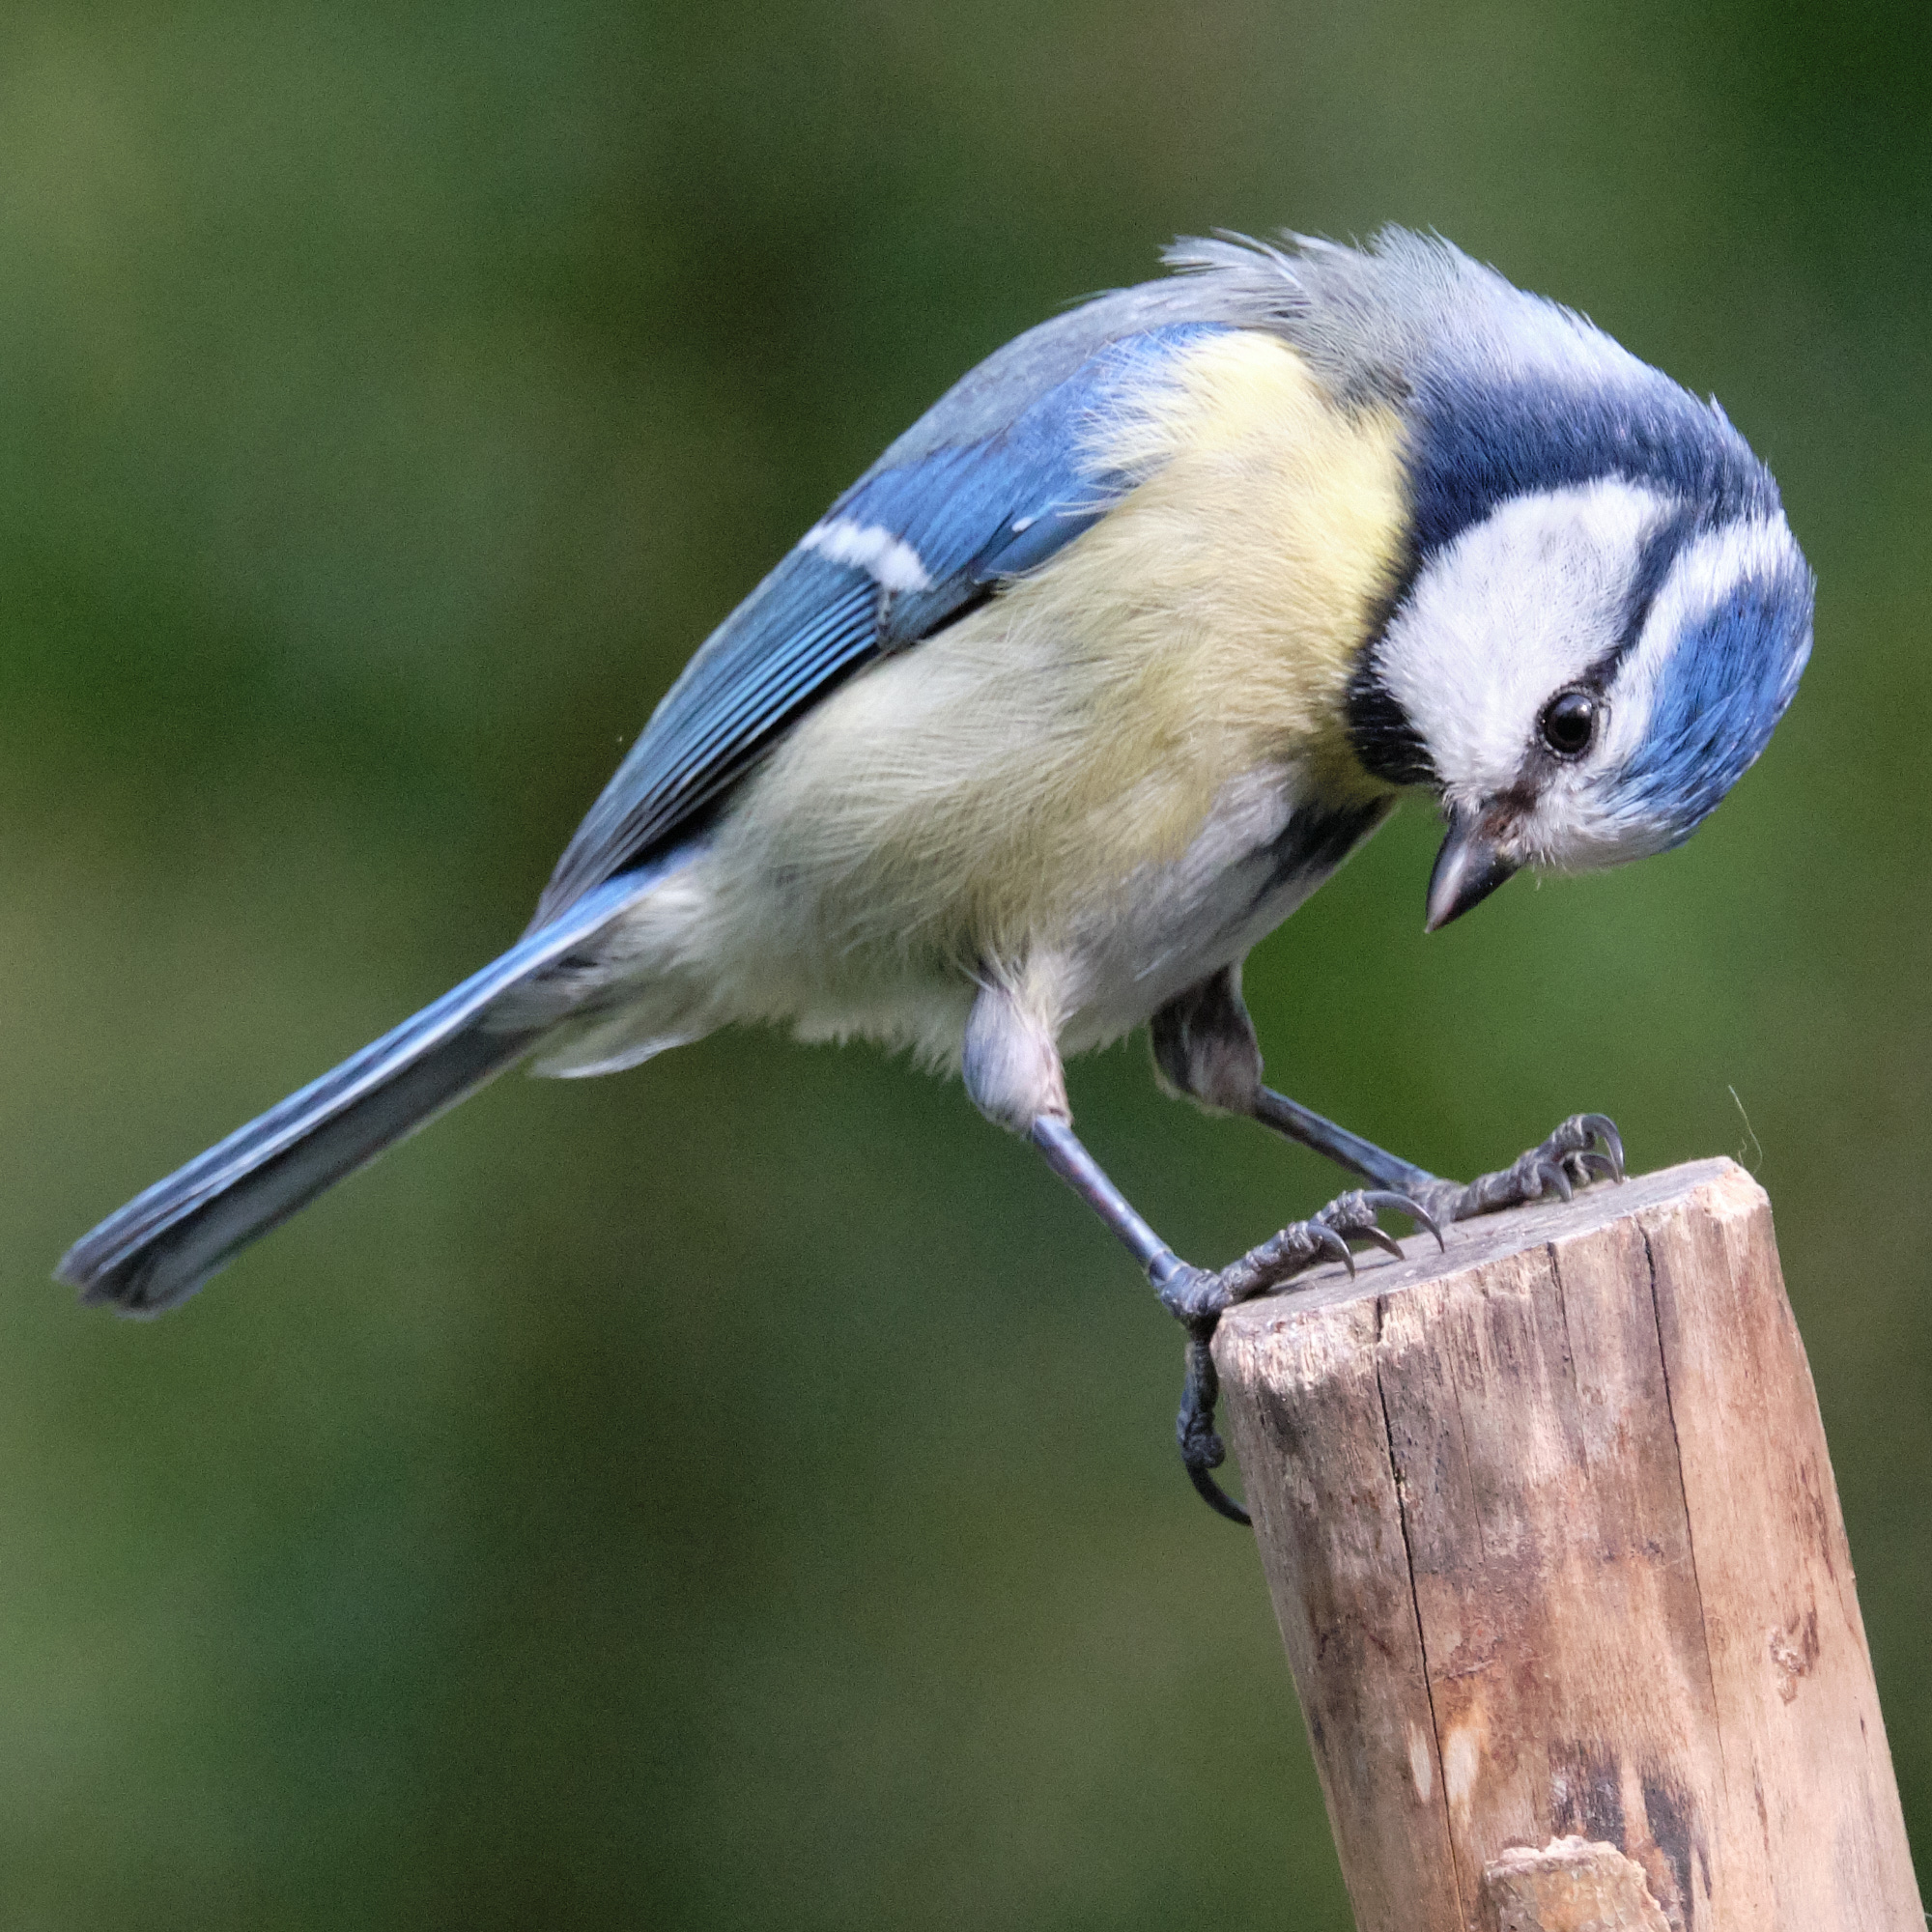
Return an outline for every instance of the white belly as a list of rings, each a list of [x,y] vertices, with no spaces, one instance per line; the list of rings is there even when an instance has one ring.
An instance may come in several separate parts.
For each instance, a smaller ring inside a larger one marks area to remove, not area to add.
[[[1324,812],[1306,802],[1294,806],[1282,772],[1262,772],[1235,781],[1187,854],[1172,865],[1148,867],[1105,915],[1091,922],[1075,938],[1060,1040],[1065,1052],[1083,1052],[1108,1043],[1146,1022],[1168,1001],[1244,955],[1293,912],[1385,817],[1392,799]]]

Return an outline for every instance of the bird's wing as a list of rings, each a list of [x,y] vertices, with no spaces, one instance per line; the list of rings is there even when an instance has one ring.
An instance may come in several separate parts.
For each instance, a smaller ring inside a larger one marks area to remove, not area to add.
[[[572,839],[544,893],[532,926],[544,924],[603,881],[648,861],[691,830],[803,712],[867,662],[923,639],[1020,573],[1039,564],[1099,517],[1131,479],[1107,473],[1094,452],[1103,431],[1192,339],[1227,325],[1182,306],[1182,281],[1110,296],[1023,335],[966,377],[853,486],[695,656]]]

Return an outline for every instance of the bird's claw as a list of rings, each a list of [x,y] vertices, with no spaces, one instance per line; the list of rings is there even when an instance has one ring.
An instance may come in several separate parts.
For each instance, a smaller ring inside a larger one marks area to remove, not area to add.
[[[1399,1242],[1377,1226],[1372,1226],[1359,1231],[1359,1236],[1398,1259],[1403,1259],[1403,1251]]]
[[[1625,1176],[1624,1148],[1614,1123],[1605,1115],[1586,1113],[1569,1117],[1548,1138],[1506,1169],[1481,1177],[1463,1188],[1447,1182],[1424,1191],[1432,1195],[1431,1205],[1454,1222],[1516,1207],[1554,1194],[1567,1203],[1577,1189],[1605,1177],[1621,1183]]]
[[[1319,1221],[1311,1221],[1310,1226],[1320,1250],[1339,1262],[1352,1279],[1355,1272],[1353,1254],[1340,1232]]]
[[[1577,1151],[1578,1157],[1587,1161],[1602,1161],[1614,1181],[1621,1183],[1626,1174],[1624,1150],[1620,1135],[1613,1122],[1602,1114],[1583,1114],[1573,1118],[1566,1125],[1575,1126],[1583,1136],[1583,1144]],[[1602,1153],[1594,1151],[1589,1145],[1592,1140],[1602,1142]]]
[[[1211,1325],[1203,1332],[1190,1331],[1182,1400],[1177,1421],[1177,1435],[1183,1464],[1196,1492],[1222,1517],[1243,1525],[1251,1523],[1249,1513],[1220,1487],[1211,1472],[1225,1461],[1226,1449],[1214,1426],[1214,1411],[1218,1394],[1218,1376],[1211,1357]]]
[[[1400,1259],[1403,1253],[1400,1244],[1378,1228],[1377,1215],[1383,1210],[1402,1213],[1436,1238],[1439,1250],[1444,1244],[1440,1228],[1429,1209],[1420,1202],[1404,1193],[1391,1190],[1350,1190],[1330,1203],[1312,1218],[1348,1237],[1368,1240]]]
[[[1176,1426],[1183,1465],[1196,1492],[1221,1515],[1240,1524],[1251,1521],[1247,1512],[1223,1491],[1210,1473],[1225,1461],[1226,1449],[1213,1424],[1219,1385],[1210,1347],[1220,1317],[1230,1305],[1277,1289],[1325,1258],[1336,1260],[1355,1274],[1350,1239],[1369,1240],[1400,1259],[1402,1247],[1377,1225],[1379,1211],[1405,1213],[1442,1243],[1441,1230],[1428,1209],[1408,1196],[1385,1190],[1353,1190],[1338,1198],[1306,1221],[1292,1224],[1233,1264],[1213,1273],[1173,1260],[1155,1282],[1162,1303],[1188,1330],[1184,1389]]]

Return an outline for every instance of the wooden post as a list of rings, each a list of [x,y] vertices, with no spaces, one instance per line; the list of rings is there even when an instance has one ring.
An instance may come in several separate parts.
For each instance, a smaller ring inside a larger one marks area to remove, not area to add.
[[[1247,1304],[1225,1319],[1215,1347],[1234,1443],[1361,1932],[1924,1932],[1809,1367],[1782,1288],[1766,1196],[1739,1167],[1721,1160],[1694,1164],[1452,1230],[1446,1257],[1412,1239],[1402,1264],[1363,1257],[1355,1283],[1332,1268],[1293,1294]]]

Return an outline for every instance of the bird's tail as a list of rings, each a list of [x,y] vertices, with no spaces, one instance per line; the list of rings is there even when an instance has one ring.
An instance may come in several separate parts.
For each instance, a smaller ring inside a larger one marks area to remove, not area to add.
[[[156,1315],[187,1297],[242,1248],[523,1056],[547,1026],[518,1022],[503,1007],[534,978],[554,967],[650,888],[665,867],[609,880],[432,1005],[135,1198],[77,1242],[60,1262],[56,1277],[81,1289],[88,1303],[116,1303],[126,1314]]]

